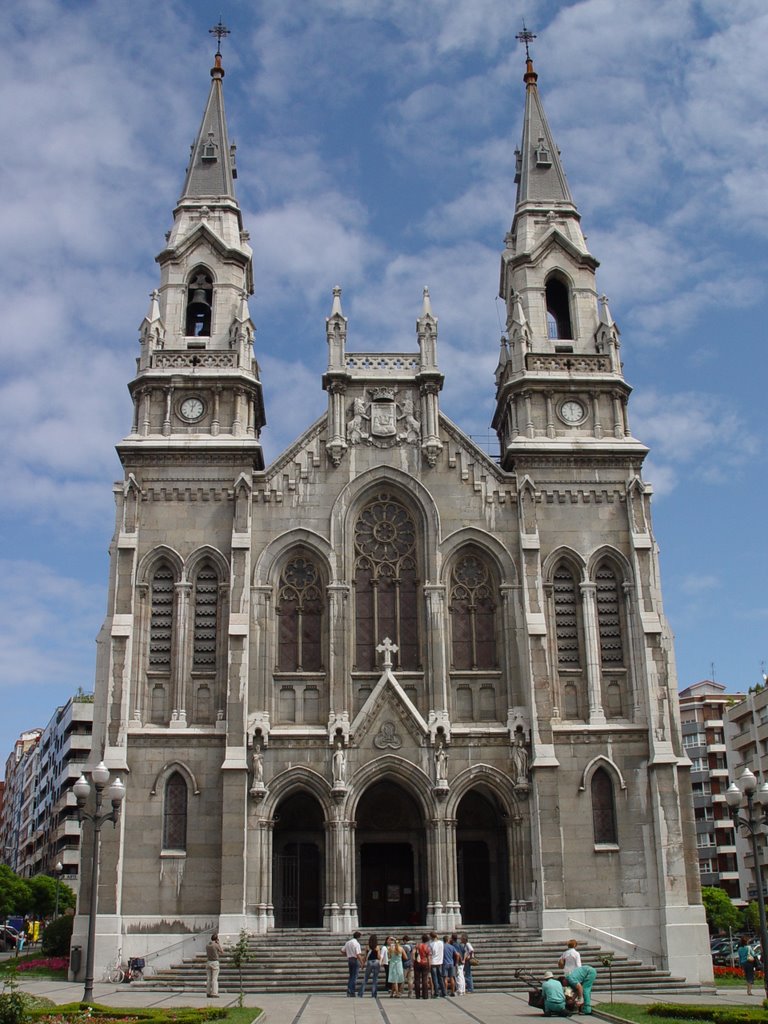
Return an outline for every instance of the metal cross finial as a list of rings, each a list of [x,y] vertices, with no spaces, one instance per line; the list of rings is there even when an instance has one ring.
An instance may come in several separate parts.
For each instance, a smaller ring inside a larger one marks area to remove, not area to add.
[[[221,52],[220,47],[222,38],[231,34],[231,31],[224,25],[220,16],[218,24],[209,29],[209,34],[215,35],[217,38],[217,49],[216,54],[221,57]]]
[[[525,23],[523,19],[523,27],[521,32],[517,34],[515,38],[520,42],[524,43],[526,51],[526,59],[530,60],[529,45],[537,36],[526,28]]]
[[[384,663],[383,667],[386,669],[392,667],[392,654],[398,652],[398,648],[387,636],[376,648],[377,652],[384,653]]]

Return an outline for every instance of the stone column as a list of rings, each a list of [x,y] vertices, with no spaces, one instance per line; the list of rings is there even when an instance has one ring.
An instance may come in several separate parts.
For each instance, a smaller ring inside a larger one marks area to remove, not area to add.
[[[145,388],[140,391],[142,406],[142,410],[141,414],[142,424],[141,432],[143,436],[148,436],[151,428],[151,410],[152,388]]]
[[[600,410],[599,395],[597,391],[591,391],[590,396],[592,405],[593,423],[593,433],[596,438],[601,439],[603,436],[603,429],[600,417]]]
[[[247,905],[248,926],[258,934],[265,934],[274,924],[274,916],[271,895],[272,861],[274,823],[271,819],[263,817],[252,801],[248,817]]]
[[[211,436],[218,436],[220,429],[220,400],[222,388],[220,384],[216,384],[213,389],[213,405],[211,427]]]
[[[165,401],[164,417],[162,429],[163,436],[170,436],[171,432],[171,412],[173,391],[173,387],[169,386],[164,389]]]
[[[602,705],[601,692],[601,678],[598,627],[595,603],[596,587],[594,583],[580,583],[580,589],[582,604],[584,631],[584,639],[589,707],[589,724],[604,724],[606,720]]]
[[[441,584],[427,584],[424,588],[426,604],[426,630],[427,666],[431,677],[425,679],[429,705],[437,710],[447,710],[449,706],[448,699],[448,676],[445,646],[446,642],[445,627],[446,616],[445,599],[445,587]]]
[[[461,906],[459,901],[456,840],[457,818],[445,818],[444,823],[444,832],[446,871],[446,901],[445,905],[446,917],[446,930],[451,931],[458,927],[461,923]]]
[[[347,622],[350,588],[346,582],[334,581],[328,585],[327,591],[329,614],[329,653],[328,676],[331,683],[331,688],[329,696],[330,710],[335,712],[348,711],[351,719],[354,714],[354,696],[352,692],[352,682],[348,664],[348,649],[347,642],[351,632]]]
[[[549,390],[545,392],[546,404],[546,436],[551,439],[555,437],[555,430],[553,406],[553,392]]]
[[[190,612],[190,597],[192,589],[191,583],[184,581],[175,584],[174,591],[175,617],[176,626],[173,647],[173,677],[172,681],[173,701],[172,727],[184,728],[187,724],[186,704],[187,700],[186,685],[189,678],[190,632],[189,616]]]

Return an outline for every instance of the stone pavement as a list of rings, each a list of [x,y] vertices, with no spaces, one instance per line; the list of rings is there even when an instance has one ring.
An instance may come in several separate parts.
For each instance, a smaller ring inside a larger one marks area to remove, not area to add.
[[[518,992],[477,992],[469,996],[425,1001],[403,998],[395,1000],[384,994],[382,998],[347,999],[344,994],[295,995],[245,994],[245,1005],[262,1007],[270,1024],[439,1024],[522,1024],[543,1021],[541,1011],[527,1006],[527,994]],[[199,994],[156,992],[138,986],[95,983],[94,988],[95,1001],[115,1007],[166,1006],[238,1006],[238,994],[224,993],[215,1001]],[[78,1001],[83,993],[83,983],[22,979],[19,986],[26,991],[47,997],[59,1004]],[[755,995],[747,997],[745,988],[721,989],[713,995],[676,995],[666,998],[679,1003],[716,1002],[725,1005],[759,1005],[762,991],[755,988]],[[629,995],[623,992],[620,997],[622,1002],[649,1003],[659,1000],[652,994]],[[610,1002],[606,998],[594,1000],[595,1009],[610,1012]],[[583,1018],[576,1016],[572,1020],[580,1022]]]

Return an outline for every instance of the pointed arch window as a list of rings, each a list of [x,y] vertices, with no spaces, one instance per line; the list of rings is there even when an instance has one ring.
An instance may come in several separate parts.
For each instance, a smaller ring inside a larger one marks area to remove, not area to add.
[[[601,663],[604,668],[624,667],[624,645],[618,580],[611,563],[603,562],[597,569],[595,576],[596,586],[596,601]]]
[[[175,770],[169,777],[166,783],[164,795],[163,824],[163,832],[162,845],[164,850],[186,851],[187,843],[187,817],[188,787],[183,775]]]
[[[568,563],[560,563],[553,574],[553,594],[558,667],[566,669],[578,669],[582,665],[580,627],[576,581],[573,573]]]
[[[215,674],[216,666],[218,622],[219,588],[218,574],[208,563],[201,567],[196,576],[194,590],[194,621],[192,671]]]
[[[450,605],[452,652],[452,667],[457,670],[496,669],[497,665],[496,632],[496,605],[491,571],[485,559],[476,551],[461,554],[453,567],[451,577]]]
[[[151,596],[149,654],[149,671],[170,675],[173,631],[174,603],[174,575],[168,563],[162,563],[155,569],[151,583]]]
[[[566,284],[557,276],[552,276],[546,281],[545,289],[548,335],[550,339],[564,339],[569,340],[573,338],[573,332],[571,323],[569,290]]]
[[[187,293],[185,332],[186,337],[209,337],[211,333],[213,289],[213,280],[211,274],[203,267],[198,267],[191,273]]]
[[[288,672],[316,672],[322,670],[322,618],[324,609],[322,581],[318,567],[308,555],[297,554],[288,561],[281,573],[277,603],[278,625],[278,670]]]
[[[608,772],[603,768],[597,768],[591,777],[591,794],[594,841],[596,845],[616,845],[618,841],[613,782]]]
[[[363,508],[355,524],[355,668],[362,671],[374,671],[378,665],[376,647],[387,635],[398,646],[397,663],[402,670],[417,670],[420,666],[418,599],[419,581],[416,529],[413,518],[405,506],[391,496],[382,494]]]

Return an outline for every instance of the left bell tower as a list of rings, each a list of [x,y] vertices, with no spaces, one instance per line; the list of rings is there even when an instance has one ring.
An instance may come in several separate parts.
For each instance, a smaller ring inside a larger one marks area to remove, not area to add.
[[[211,72],[211,88],[200,128],[191,149],[185,181],[164,250],[156,257],[160,268],[160,287],[152,293],[149,308],[140,328],[140,352],[136,375],[128,386],[135,406],[130,435],[117,446],[123,464],[145,461],[142,452],[205,452],[208,458],[228,452],[246,460],[252,470],[264,468],[260,435],[265,419],[259,370],[253,351],[255,329],[248,310],[248,297],[253,291],[252,253],[235,193],[235,146],[229,142],[223,99],[224,68],[218,51]]]

